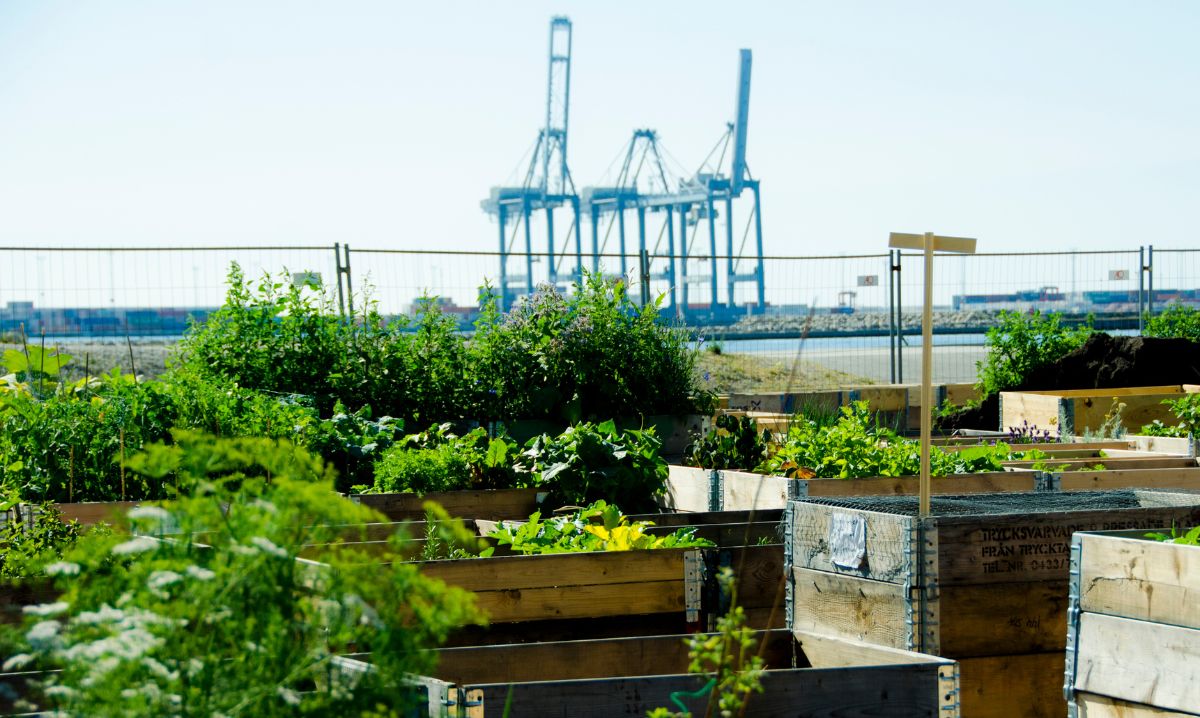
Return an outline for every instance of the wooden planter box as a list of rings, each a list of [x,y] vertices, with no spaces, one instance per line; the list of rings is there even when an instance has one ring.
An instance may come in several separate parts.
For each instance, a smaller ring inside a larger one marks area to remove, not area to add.
[[[965,716],[1062,716],[1067,708],[1055,676],[1063,664],[1066,630],[1070,540],[1073,532],[1115,528],[1159,528],[1200,522],[1200,494],[1132,490],[1104,492],[945,496],[933,498],[933,517],[918,520],[915,497],[874,497],[796,501],[789,504],[788,614],[793,629],[823,631],[854,639],[958,659],[961,670]]]
[[[536,489],[500,489],[441,492],[422,495],[411,493],[369,494],[356,494],[348,496],[351,500],[373,509],[394,521],[421,520],[425,519],[424,501],[438,502],[451,516],[472,519],[510,520],[525,519],[539,509],[540,496],[545,494]]]
[[[1014,392],[1000,392],[1001,430],[1027,423],[1040,429],[1056,430],[1062,435],[1082,435],[1089,430],[1096,430],[1103,424],[1105,415],[1110,411],[1114,397],[1127,405],[1122,413],[1122,421],[1126,430],[1133,432],[1156,420],[1171,424],[1175,421],[1174,416],[1163,401],[1200,391],[1200,385],[1170,385],[1162,386],[1126,388]]]
[[[1145,540],[1143,531],[1117,531],[1102,533],[1077,533],[1072,542],[1069,633],[1067,649],[1065,690],[1074,716],[1096,718],[1100,716],[1200,716],[1200,564],[1200,547]]]
[[[782,510],[789,500],[808,497],[828,497],[894,495],[916,495],[920,480],[916,477],[874,477],[854,479],[792,479],[731,470],[711,470],[671,465],[667,492],[661,500],[665,506],[674,511]],[[1006,471],[936,477],[932,481],[933,493],[944,494],[985,493],[1039,490],[1040,473],[1029,470]]]
[[[570,716],[574,718],[609,718],[613,716],[642,716],[656,707],[676,708],[670,698],[677,693],[694,715],[703,715],[707,699],[681,695],[703,687],[706,677],[687,674],[687,635],[660,635],[643,637],[441,649],[435,675],[423,680],[441,700],[429,702],[448,706],[446,716],[464,718]],[[956,664],[915,653],[811,634],[772,631],[755,635],[764,642],[762,654],[768,667],[762,681],[764,692],[750,696],[745,715],[765,718],[783,716],[893,716],[947,718],[958,716]]]

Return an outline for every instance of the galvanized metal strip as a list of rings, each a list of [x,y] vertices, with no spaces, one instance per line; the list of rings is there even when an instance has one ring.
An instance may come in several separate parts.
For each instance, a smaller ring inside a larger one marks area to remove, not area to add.
[[[685,609],[687,623],[695,623],[699,621],[702,604],[702,598],[704,586],[704,564],[700,550],[693,549],[684,553]]]
[[[906,650],[921,651],[921,582],[918,568],[922,563],[919,557],[921,552],[921,542],[919,521],[912,517],[908,521],[908,538],[903,549],[904,559],[903,578],[906,636]]]
[[[722,511],[724,506],[724,489],[723,472],[719,470],[712,470],[709,475],[709,511]]]
[[[921,602],[921,652],[933,655],[940,655],[940,587],[938,573],[938,547],[936,518],[928,517],[919,521],[919,527],[921,571],[921,590],[919,595]]]
[[[809,485],[807,480],[799,479],[789,479],[787,483],[787,496],[788,500],[798,500],[808,498],[809,490]]]
[[[1061,472],[1038,471],[1035,475],[1034,479],[1035,491],[1042,492],[1057,492],[1062,490],[1062,476]]]
[[[1081,595],[1081,571],[1082,535],[1076,533],[1072,537],[1070,560],[1066,652],[1064,689],[1064,695],[1068,705],[1068,718],[1077,718],[1077,707],[1074,701],[1074,682],[1077,670],[1079,648],[1078,644],[1081,613],[1080,599]]]
[[[784,529],[783,544],[784,558],[783,562],[785,583],[785,624],[788,630],[793,630],[795,610],[794,603],[795,594],[793,564],[794,522],[795,510],[793,501],[789,500],[785,506],[782,519]]]
[[[939,718],[959,718],[961,714],[961,706],[960,671],[958,662],[938,666],[939,710]]]

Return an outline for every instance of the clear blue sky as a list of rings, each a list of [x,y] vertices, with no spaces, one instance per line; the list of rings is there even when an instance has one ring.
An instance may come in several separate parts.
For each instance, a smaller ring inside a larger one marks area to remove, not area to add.
[[[634,127],[655,127],[674,157],[697,165],[732,116],[737,48],[755,51],[748,158],[762,184],[767,252],[804,254],[879,251],[890,229],[979,236],[982,250],[1199,246],[1200,134],[1200,4],[1193,2],[634,2],[319,2],[292,0],[114,0],[86,3],[51,0],[0,0],[0,245],[61,245],[350,242],[359,247],[493,249],[494,229],[478,206],[490,186],[506,181],[533,139],[544,109],[547,21],[552,14],[569,14],[575,27],[571,154],[577,184],[596,184]]]

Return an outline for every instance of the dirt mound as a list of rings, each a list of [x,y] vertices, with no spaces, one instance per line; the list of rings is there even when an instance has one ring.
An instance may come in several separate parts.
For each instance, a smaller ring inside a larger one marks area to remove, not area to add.
[[[1059,360],[1032,373],[1016,390],[1090,389],[1183,384],[1200,384],[1200,343],[1179,339],[1114,336],[1097,332],[1080,347]],[[999,426],[999,404],[997,395],[984,401],[979,407],[961,412],[939,422],[939,430],[950,431],[959,428],[994,429]]]

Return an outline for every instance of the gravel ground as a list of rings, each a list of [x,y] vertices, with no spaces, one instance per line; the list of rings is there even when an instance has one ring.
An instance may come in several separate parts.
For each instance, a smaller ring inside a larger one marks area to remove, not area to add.
[[[86,372],[90,374],[107,373],[117,366],[123,372],[130,372],[132,348],[132,366],[136,368],[136,373],[145,378],[155,378],[164,372],[169,354],[175,343],[170,341],[136,341],[130,344],[123,340],[94,340],[90,341],[72,341],[58,344],[59,351],[73,357],[73,361],[66,369],[67,379],[81,378]],[[21,344],[0,343],[0,352],[11,349],[21,350]],[[47,342],[48,347],[54,343]]]

